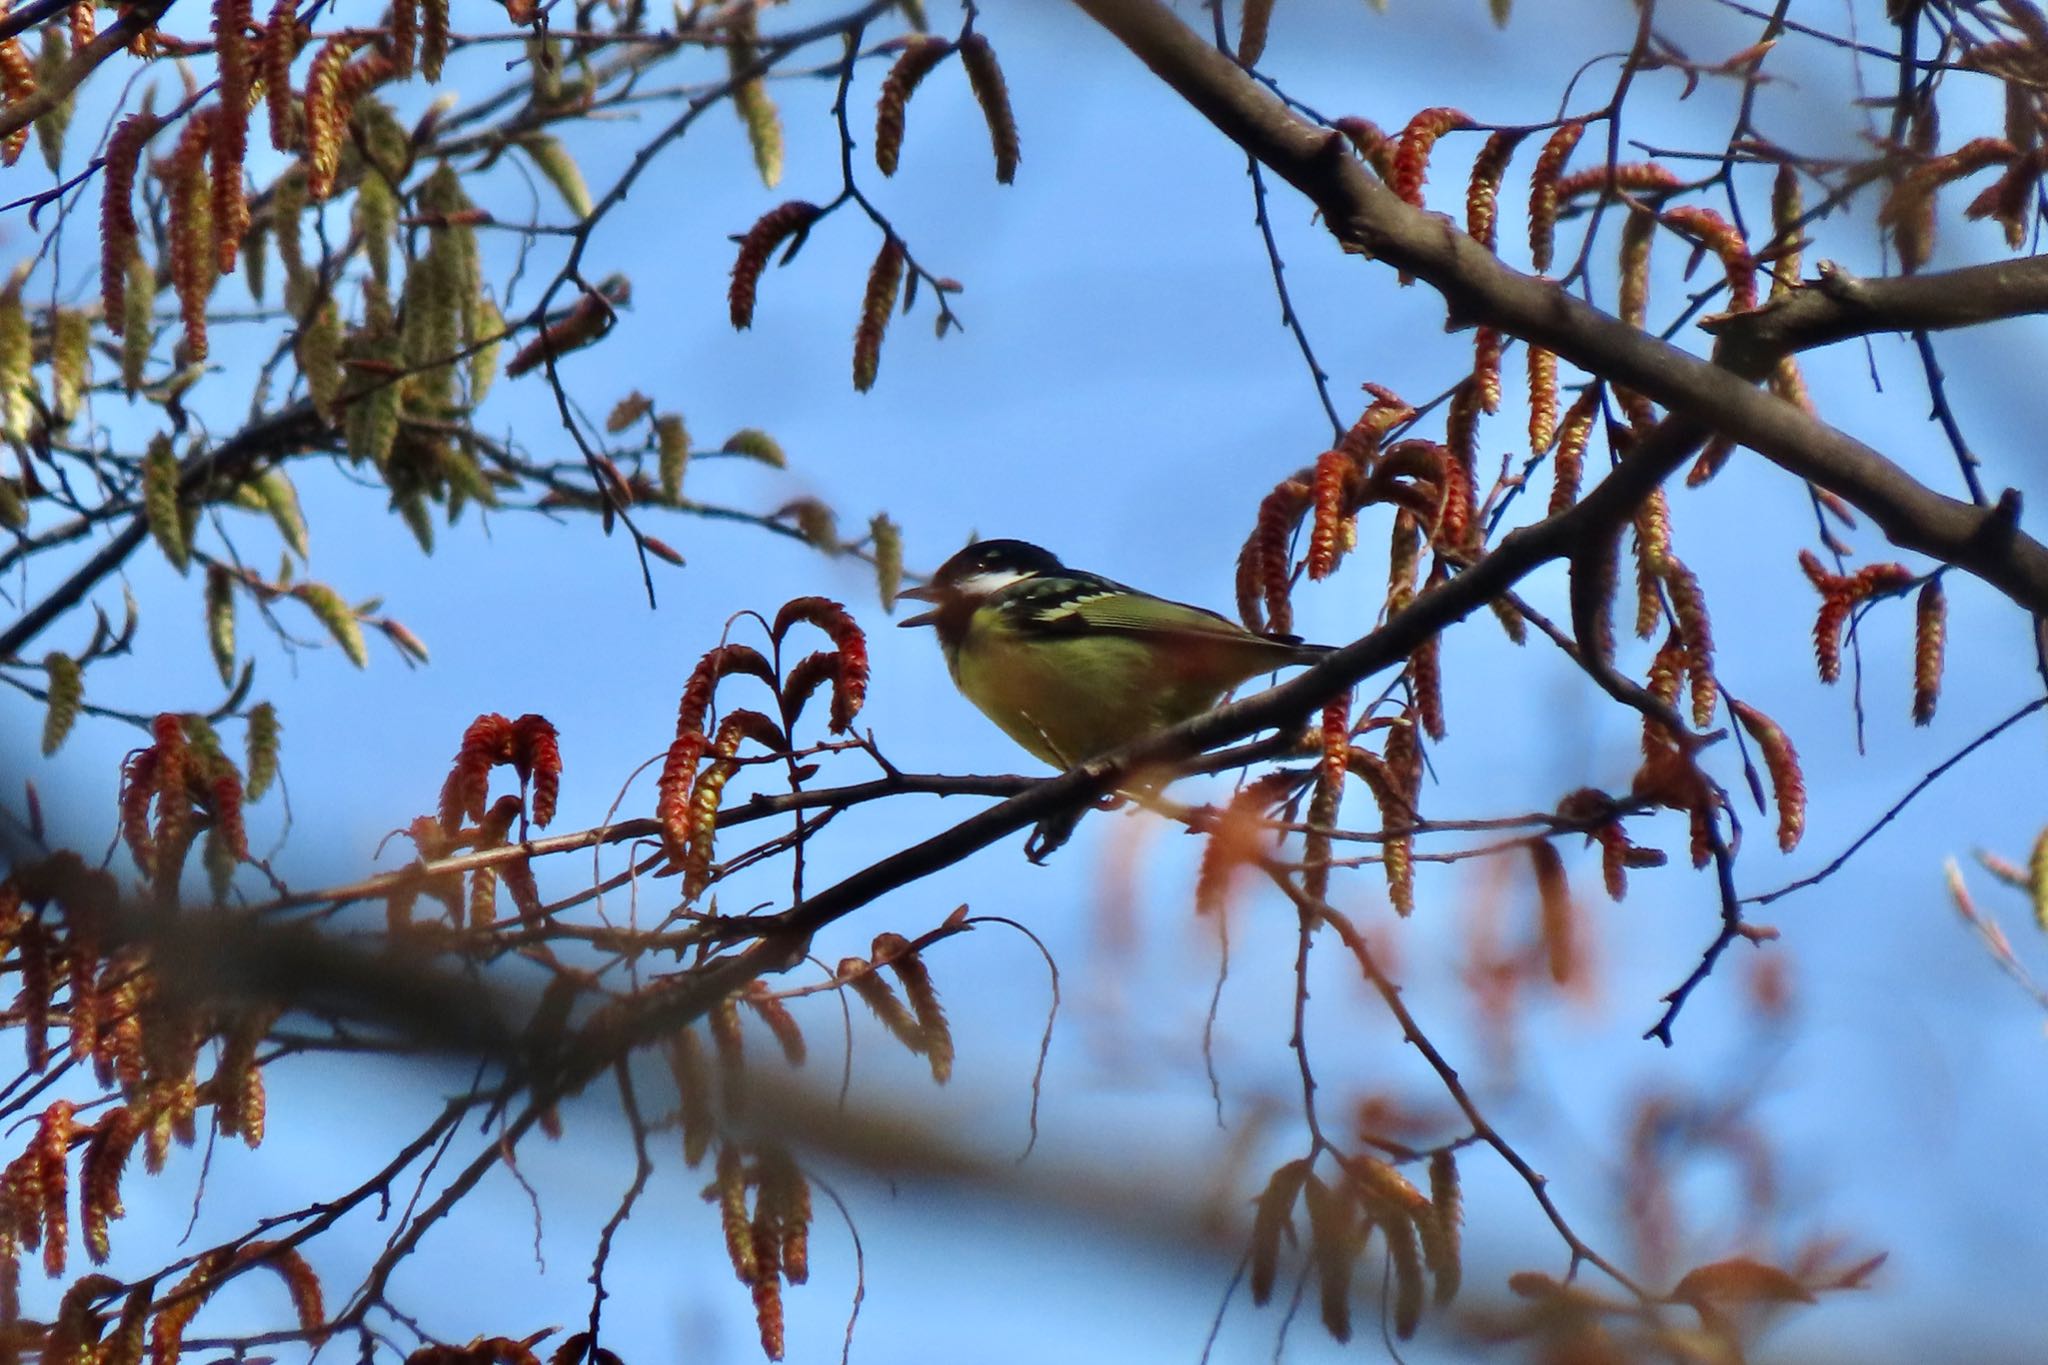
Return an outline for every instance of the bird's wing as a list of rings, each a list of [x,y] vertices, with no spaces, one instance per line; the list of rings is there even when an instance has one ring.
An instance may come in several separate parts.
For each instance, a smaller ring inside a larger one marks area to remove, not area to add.
[[[1097,576],[1076,573],[1059,578],[1040,577],[1020,583],[1002,594],[1011,600],[1004,605],[1019,628],[1043,634],[1067,634],[1088,631],[1176,637],[1193,640],[1286,647],[1286,643],[1257,636],[1219,614],[1198,607],[1154,597]]]

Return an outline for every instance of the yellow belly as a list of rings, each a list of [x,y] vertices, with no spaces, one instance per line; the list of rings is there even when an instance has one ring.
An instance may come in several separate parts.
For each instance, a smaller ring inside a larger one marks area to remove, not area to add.
[[[1264,651],[1249,657],[1242,651],[1204,651],[1201,658],[1175,659],[1180,666],[1161,670],[1156,649],[1124,638],[1095,636],[1084,642],[1042,638],[1023,645],[973,640],[971,632],[965,648],[956,651],[950,665],[959,690],[1030,754],[1064,769],[1212,708],[1231,687],[1276,664]]]

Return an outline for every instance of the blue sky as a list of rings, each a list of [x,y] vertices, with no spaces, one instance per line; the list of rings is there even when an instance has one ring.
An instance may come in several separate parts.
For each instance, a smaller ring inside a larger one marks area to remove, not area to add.
[[[729,237],[784,197],[828,198],[838,184],[824,82],[778,82],[790,157],[778,190],[751,179],[737,122],[718,110],[667,154],[590,246],[590,268],[630,274],[636,302],[604,344],[562,362],[563,379],[594,414],[635,388],[684,413],[702,445],[754,425],[784,441],[790,472],[700,460],[692,495],[767,511],[802,493],[827,499],[850,528],[887,509],[927,567],[975,532],[1037,539],[1072,561],[1185,600],[1227,606],[1235,550],[1264,491],[1327,444],[1327,427],[1277,311],[1239,156],[1077,13],[1049,6],[994,9],[983,20],[1010,77],[1025,144],[1016,186],[994,185],[983,123],[955,68],[918,92],[899,176],[863,178],[921,260],[963,281],[966,333],[933,340],[928,302],[893,327],[874,393],[848,385],[850,338],[875,231],[843,215],[764,281],[753,330],[735,336],[724,318]],[[2010,1343],[2038,1326],[2042,1018],[1958,925],[1942,891],[1941,859],[1982,846],[2020,857],[2047,818],[2038,717],[1959,770],[1831,883],[1770,910],[1797,993],[1793,1020],[1772,1030],[1750,1017],[1742,945],[1686,1009],[1672,1052],[1638,1037],[1714,931],[1710,883],[1682,871],[1640,876],[1626,905],[1585,896],[1607,972],[1596,999],[1533,1009],[1512,1089],[1490,1077],[1457,972],[1484,871],[1426,875],[1415,920],[1395,925],[1373,872],[1338,881],[1339,903],[1391,937],[1414,1008],[1590,1241],[1626,1259],[1617,1190],[1626,1115],[1646,1092],[1747,1096],[1779,1151],[1785,1205],[1768,1250],[1826,1231],[1894,1257],[1875,1291],[1823,1306],[1772,1347],[1910,1360],[1970,1328]],[[931,963],[961,1039],[958,1077],[943,1092],[863,1019],[857,1023],[856,1098],[923,1117],[987,1158],[1007,1193],[834,1171],[869,1256],[857,1359],[1191,1359],[1236,1252],[1199,1243],[1183,1220],[1131,1242],[1097,1237],[1073,1191],[1137,1186],[1192,1214],[1257,1116],[1237,1196],[1300,1148],[1289,1115],[1292,918],[1268,898],[1240,911],[1217,1056],[1231,1129],[1217,1129],[1198,1047],[1215,949],[1187,911],[1194,841],[1115,815],[1095,818],[1049,868],[999,846],[863,911],[819,940],[829,962],[888,928],[915,935],[961,904],[1030,922],[1066,973],[1037,1155],[1014,1174],[1047,990],[1042,962],[1022,939],[987,930],[947,944]],[[601,821],[627,774],[666,743],[681,682],[731,613],[818,591],[845,599],[870,629],[875,675],[865,720],[892,761],[912,771],[1014,771],[1024,760],[951,689],[929,636],[890,628],[863,568],[742,527],[669,519],[649,526],[688,556],[648,610],[629,543],[586,522],[504,514],[445,533],[428,561],[372,491],[316,467],[297,475],[313,526],[312,574],[357,599],[375,593],[434,649],[433,666],[411,671],[377,642],[365,675],[326,648],[289,657],[244,613],[262,694],[282,704],[293,826],[281,861],[295,885],[356,876],[385,832],[430,808],[464,725],[479,711],[542,712],[560,726],[566,769],[560,829]],[[1907,609],[1875,612],[1864,629],[1869,752],[1859,757],[1846,692],[1814,681],[1808,634],[1814,600],[1792,557],[1813,535],[1804,490],[1747,455],[1705,491],[1673,493],[1676,547],[1706,583],[1728,687],[1781,720],[1801,747],[1814,797],[1805,845],[1783,858],[1746,802],[1745,893],[1820,867],[1935,762],[2037,692],[2017,611],[1953,580],[1949,683],[1934,727],[1910,727]],[[1525,6],[1504,34],[1469,6],[1282,5],[1266,65],[1309,105],[1394,126],[1430,104],[1510,122],[1550,116],[1565,52],[1621,45],[1614,5]],[[626,1139],[598,1097],[571,1112],[566,1140],[521,1154],[546,1211],[539,1277],[526,1197],[499,1175],[400,1283],[441,1334],[520,1333],[587,1313],[590,1241],[630,1174]],[[1517,654],[1482,617],[1446,638],[1449,724],[1424,809],[1450,817],[1544,808],[1579,783],[1626,787],[1637,731],[1539,643]],[[1300,198],[1277,188],[1272,207],[1300,307],[1347,418],[1364,379],[1420,399],[1456,377],[1469,338],[1443,335],[1437,297],[1334,250]],[[628,1359],[754,1359],[748,1300],[726,1268],[714,1217],[671,1149],[613,1264],[615,1348]],[[360,1166],[458,1075],[313,1069],[278,1076],[266,1149],[216,1155],[203,1226],[226,1232]],[[2038,322],[1943,341],[1953,394],[1994,480],[2044,500]],[[1879,337],[1808,363],[1820,412],[1946,490],[1956,482],[1905,344]],[[199,708],[217,698],[193,584],[145,552],[128,573],[146,616],[136,660],[91,673],[95,700]],[[1328,1106],[1379,1090],[1444,1107],[1386,1015],[1332,960],[1318,969],[1310,1027]],[[1473,1295],[1516,1268],[1562,1272],[1564,1254],[1513,1177],[1479,1155],[1467,1160]],[[1857,150],[1848,71],[1832,54],[1788,46],[1764,118],[1807,151]],[[968,814],[975,802],[915,799],[847,818],[812,849],[814,886]],[[133,735],[87,724],[57,764],[23,764],[93,839],[110,828],[113,773]],[[790,1295],[792,1360],[831,1358],[852,1292],[847,1246],[822,1200],[813,1284]],[[1718,146],[1728,95],[1710,84],[1682,105],[1667,74],[1646,79],[1633,137]],[[1684,1179],[1689,1264],[1743,1250],[1727,1169],[1707,1162]],[[1369,629],[1382,589],[1370,558],[1301,598],[1303,632],[1337,642]],[[481,421],[539,452],[569,452],[543,383],[505,382]],[[196,1171],[191,1163],[132,1193],[116,1246],[176,1235]],[[601,191],[646,124],[577,130],[569,144]],[[1874,274],[1881,264],[1863,203],[1810,253]],[[1266,1358],[1280,1315],[1234,1304],[1218,1359]],[[1754,34],[1708,6],[1680,17],[1701,55],[1736,51]],[[1472,137],[1443,144],[1431,206],[1457,211]],[[1994,226],[1950,230],[1936,264],[1995,258]],[[823,998],[802,1007],[828,1085],[838,1012]],[[1682,293],[1680,252],[1662,242],[1653,317]],[[1337,1358],[1309,1316],[1289,1336],[1289,1359]],[[2037,963],[2019,901],[1972,877]],[[516,219],[528,193],[501,175],[488,206]],[[1562,617],[1562,577],[1539,574],[1529,595]],[[1635,832],[1679,850],[1683,822],[1664,816]],[[488,61],[454,80],[471,96],[496,83]],[[1484,448],[1512,449],[1520,418],[1503,415]],[[1869,528],[1849,537],[1866,559],[1892,557]],[[248,521],[236,534],[269,563],[268,532]],[[1574,886],[1593,894],[1598,865],[1572,855]],[[1595,103],[1612,65],[1595,68],[1574,108]],[[1126,916],[1104,902],[1120,876],[1134,887]],[[560,891],[590,876],[581,859],[553,871]],[[258,1285],[235,1308],[275,1312]],[[644,776],[620,809],[652,806]],[[40,718],[14,709],[24,746]],[[83,643],[76,619],[49,643]]]

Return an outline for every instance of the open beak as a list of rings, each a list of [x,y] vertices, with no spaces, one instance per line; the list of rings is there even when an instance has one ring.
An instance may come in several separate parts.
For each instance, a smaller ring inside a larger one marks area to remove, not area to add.
[[[897,598],[936,604],[940,599],[939,591],[930,585],[899,590]],[[897,623],[899,628],[934,625],[940,613],[936,608],[907,618]]]

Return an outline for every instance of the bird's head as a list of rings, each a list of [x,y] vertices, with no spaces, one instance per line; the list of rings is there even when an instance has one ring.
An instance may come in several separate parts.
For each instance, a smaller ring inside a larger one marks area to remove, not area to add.
[[[996,593],[1023,580],[1063,570],[1057,556],[1035,545],[1014,538],[976,541],[949,558],[926,585],[900,592],[899,597],[932,604],[933,609],[898,622],[901,627],[940,625],[953,613],[971,613],[974,607]]]

